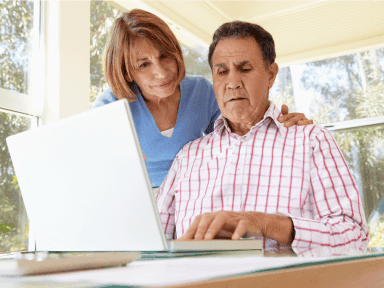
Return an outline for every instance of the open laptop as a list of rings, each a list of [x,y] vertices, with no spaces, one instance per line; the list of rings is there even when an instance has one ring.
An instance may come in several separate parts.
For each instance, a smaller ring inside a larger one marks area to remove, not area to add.
[[[7,142],[28,216],[34,230],[37,251],[159,251],[180,250],[184,251],[258,249],[262,249],[262,240],[216,241],[166,241],[163,231],[145,163],[127,99],[122,100],[28,131],[8,137]]]

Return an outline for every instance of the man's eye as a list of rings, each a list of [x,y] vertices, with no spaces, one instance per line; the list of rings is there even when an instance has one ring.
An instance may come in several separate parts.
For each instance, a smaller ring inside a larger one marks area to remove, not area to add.
[[[224,74],[228,72],[225,70],[220,70],[216,73],[219,74],[223,75]]]
[[[244,72],[252,71],[251,70],[251,68],[242,68],[241,70]]]

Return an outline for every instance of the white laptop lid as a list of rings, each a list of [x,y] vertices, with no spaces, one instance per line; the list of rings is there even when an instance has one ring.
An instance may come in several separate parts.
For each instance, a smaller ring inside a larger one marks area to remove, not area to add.
[[[8,137],[7,142],[29,219],[35,229],[36,246],[37,250],[52,251],[159,251],[168,249],[161,226],[146,167],[127,100],[121,100],[87,112],[82,113],[39,128]]]

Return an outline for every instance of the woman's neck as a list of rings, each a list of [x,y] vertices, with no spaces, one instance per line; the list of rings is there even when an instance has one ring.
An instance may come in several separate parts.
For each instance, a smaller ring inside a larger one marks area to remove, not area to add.
[[[160,109],[176,105],[178,106],[180,99],[181,95],[180,86],[178,86],[173,94],[166,97],[161,97],[154,95],[152,95],[142,94],[144,100],[147,106],[149,107],[149,106]]]
[[[164,131],[169,129],[175,127],[177,118],[179,105],[181,96],[180,87],[178,87],[175,92],[175,93],[167,97],[162,98],[157,96],[151,95],[149,97],[143,96],[145,103],[149,110],[159,130],[160,131]]]

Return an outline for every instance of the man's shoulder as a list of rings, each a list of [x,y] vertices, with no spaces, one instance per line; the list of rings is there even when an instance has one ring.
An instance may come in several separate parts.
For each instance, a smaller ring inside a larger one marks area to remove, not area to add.
[[[288,131],[287,139],[295,140],[300,142],[300,139],[306,140],[310,141],[307,143],[314,149],[323,143],[328,143],[327,146],[331,143],[337,144],[334,138],[330,132],[324,127],[320,125],[307,125],[305,126],[293,126],[287,129]]]
[[[297,126],[293,126],[287,129],[286,129],[288,133],[298,136],[301,134],[304,134],[305,136],[309,136],[311,139],[316,137],[325,133],[329,134],[329,132],[327,129],[320,125],[316,125],[312,124],[312,125]]]

